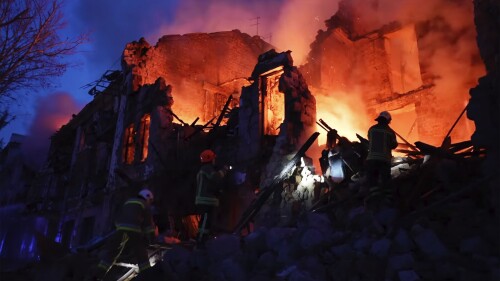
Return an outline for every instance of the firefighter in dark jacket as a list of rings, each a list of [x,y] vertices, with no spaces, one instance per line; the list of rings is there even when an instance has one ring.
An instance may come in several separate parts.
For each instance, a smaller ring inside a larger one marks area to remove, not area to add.
[[[366,176],[368,188],[370,188],[369,195],[371,197],[375,197],[383,194],[387,200],[392,200],[391,196],[391,191],[389,185],[391,178],[391,169],[392,149],[395,149],[398,145],[394,131],[389,127],[392,117],[387,111],[382,111],[374,121],[379,121],[368,130],[369,149],[366,161]]]
[[[229,170],[229,166],[219,170],[214,167],[216,155],[211,149],[206,149],[200,155],[200,160],[202,164],[197,174],[197,186],[195,202],[196,208],[200,218],[198,227],[197,242],[201,245],[204,243],[213,230],[217,207],[219,206],[219,201],[218,196],[221,190],[221,182]]]
[[[96,274],[98,278],[103,278],[113,264],[120,256],[125,248],[130,249],[135,256],[138,264],[139,273],[151,267],[149,260],[147,249],[148,245],[155,240],[157,234],[151,211],[151,205],[154,199],[153,194],[149,189],[142,189],[136,197],[128,199],[124,204],[115,222],[116,231],[109,239],[101,260],[98,266],[98,273]]]

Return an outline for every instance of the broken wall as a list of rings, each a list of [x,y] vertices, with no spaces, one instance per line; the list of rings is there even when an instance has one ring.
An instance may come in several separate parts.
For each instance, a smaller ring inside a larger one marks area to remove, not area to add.
[[[392,127],[411,142],[420,140],[439,145],[453,123],[465,106],[466,97],[464,93],[460,92],[463,81],[451,81],[455,78],[451,70],[445,73],[448,77],[438,77],[444,73],[431,73],[437,66],[429,67],[430,58],[436,51],[435,46],[448,44],[447,39],[429,35],[435,27],[437,34],[450,27],[438,17],[430,18],[420,21],[405,19],[405,22],[389,22],[384,16],[384,12],[379,11],[377,1],[370,1],[361,7],[356,0],[345,0],[340,2],[338,12],[326,22],[327,29],[319,32],[311,47],[307,63],[301,68],[314,93],[336,96],[339,101],[344,99],[339,95],[351,95],[361,97],[362,102],[361,107],[365,107],[371,123],[380,110],[389,110],[393,116]],[[472,125],[463,118],[452,133],[452,140],[457,141],[468,139],[473,130]],[[464,70],[469,69],[470,65],[464,65]],[[431,39],[437,40],[433,46]],[[465,64],[468,58],[462,58]],[[319,114],[323,111],[320,107]],[[396,124],[399,119],[401,124]]]
[[[147,181],[155,192],[159,192],[163,206],[168,206],[169,211],[183,213],[192,212],[191,200],[187,198],[190,194],[197,167],[199,152],[211,145],[205,141],[185,140],[188,136],[198,129],[185,123],[180,125],[184,120],[189,123],[199,117],[199,123],[205,123],[220,114],[221,110],[229,96],[233,96],[233,106],[237,106],[242,85],[249,85],[247,78],[254,66],[259,54],[271,47],[258,37],[252,37],[237,30],[227,32],[205,33],[196,33],[181,35],[168,35],[160,38],[156,46],[152,46],[143,39],[126,45],[123,55],[122,68],[128,78],[125,87],[124,103],[121,110],[123,116],[119,117],[120,125],[115,137],[115,144],[125,142],[130,130],[141,134],[141,120],[145,118],[145,114],[149,114],[148,142],[137,136],[135,142],[143,142],[142,146],[149,154],[145,157],[138,152],[133,153],[136,160],[131,162],[127,170],[135,170],[136,180]],[[162,91],[167,94],[169,100],[167,104],[150,105],[151,97]],[[111,164],[119,168],[124,160],[121,156],[124,148],[122,144],[114,149],[115,157]],[[114,175],[110,175],[108,186],[116,186],[119,182]]]
[[[279,170],[288,159],[285,157],[295,152],[315,130],[316,114],[316,100],[309,90],[306,81],[298,69],[294,66],[290,51],[279,53],[271,50],[259,56],[259,61],[252,73],[252,85],[243,88],[240,101],[239,120],[239,128],[240,146],[239,151],[240,161],[252,162],[265,160],[262,164],[267,167],[263,170],[262,179],[270,180],[281,171]],[[260,187],[266,186],[266,181]]]
[[[163,77],[173,88],[173,92],[176,102],[173,106],[174,112],[183,119],[190,122],[199,116],[202,123],[217,115],[229,95],[234,94],[239,95],[242,85],[248,85],[247,77],[252,70],[259,54],[270,49],[270,45],[258,37],[252,37],[237,30],[232,31],[209,33],[194,33],[182,35],[168,35],[160,38],[156,45],[152,46],[143,39],[138,42],[129,43],[126,47],[123,54],[123,69],[133,73],[133,91],[137,90],[140,85],[153,84],[158,77]]]

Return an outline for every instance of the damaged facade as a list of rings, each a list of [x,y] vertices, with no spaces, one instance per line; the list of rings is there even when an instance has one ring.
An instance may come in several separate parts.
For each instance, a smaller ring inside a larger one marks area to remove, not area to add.
[[[234,193],[226,193],[232,203],[223,207],[230,211],[224,225],[229,229],[252,197],[254,189],[267,186],[270,180],[297,149],[316,129],[317,106],[314,95],[340,91],[347,93],[353,89],[361,93],[373,113],[387,108],[396,118],[410,115],[415,130],[411,139],[428,138],[446,133],[453,120],[441,118],[432,106],[435,96],[432,78],[420,64],[418,49],[418,29],[413,25],[388,24],[374,30],[356,25],[352,8],[342,4],[338,13],[327,22],[328,30],[319,34],[312,46],[309,63],[300,67],[294,66],[290,52],[276,52],[263,40],[236,31],[164,36],[153,47],[143,39],[127,45],[123,53],[121,70],[106,76],[109,84],[104,90],[94,92],[94,100],[53,136],[48,162],[31,194],[31,201],[38,202],[35,212],[50,213],[46,236],[70,247],[86,244],[94,237],[111,231],[113,214],[123,201],[145,185],[153,190],[157,198],[156,220],[162,229],[184,229],[185,238],[193,235],[196,224],[193,217],[194,181],[201,150],[211,147],[218,155],[219,164],[230,163],[239,174],[247,176],[241,180],[235,172],[227,184],[233,187],[249,186],[246,198]],[[493,109],[486,113],[479,110],[490,97],[495,97],[494,78],[484,78],[472,93],[470,117],[479,124],[485,120],[497,120]],[[495,130],[491,139],[486,127],[478,126],[474,139],[478,145],[498,150],[498,124],[493,121]],[[495,77],[495,65],[488,67],[489,77]]]
[[[363,7],[356,6],[357,1],[340,1],[338,12],[326,21],[326,30],[320,30],[312,44],[307,63],[301,68],[314,94],[335,96],[342,95],[358,96],[365,104],[368,116],[374,116],[385,109],[394,116],[391,124],[395,131],[399,132],[412,142],[422,140],[436,145],[441,143],[440,135],[444,137],[464,107],[467,100],[465,87],[464,95],[456,94],[456,98],[446,100],[447,108],[445,114],[438,98],[442,93],[436,91],[435,80],[440,78],[430,70],[421,53],[429,52],[421,41],[428,31],[429,22],[384,22],[383,18],[375,22],[363,19]],[[451,134],[454,140],[468,140],[474,129],[467,125],[463,117],[459,126],[465,130],[456,130]],[[375,0],[365,5],[377,5]],[[475,82],[471,80],[470,88]]]
[[[265,165],[272,158],[270,171],[280,165],[314,129],[315,115],[315,101],[301,75],[293,63],[289,52],[277,53],[273,50],[266,52],[271,46],[258,38],[252,38],[237,31],[208,34],[192,34],[162,37],[154,48],[144,40],[128,44],[123,54],[123,70],[107,76],[109,85],[102,91],[93,91],[94,100],[53,136],[48,165],[44,173],[43,188],[37,193],[45,203],[39,209],[58,212],[46,236],[69,246],[83,245],[96,235],[110,231],[112,215],[123,201],[145,185],[154,190],[157,200],[157,221],[164,229],[185,228],[188,236],[193,236],[194,192],[194,181],[199,163],[199,153],[208,147],[215,150],[221,162],[233,164],[240,173],[254,175],[252,181],[259,177],[261,170],[253,171],[256,166]],[[192,47],[199,43],[200,52],[193,52]],[[231,179],[228,184],[242,184]],[[225,114],[220,114],[225,104]],[[201,48],[208,45],[214,48]]]

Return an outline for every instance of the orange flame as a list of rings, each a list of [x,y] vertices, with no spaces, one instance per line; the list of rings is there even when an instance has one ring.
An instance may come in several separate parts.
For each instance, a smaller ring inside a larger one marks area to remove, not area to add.
[[[340,136],[347,137],[349,140],[354,141],[358,140],[356,134],[366,137],[366,133],[370,125],[368,121],[370,119],[365,111],[366,107],[358,94],[352,93],[336,92],[326,95],[319,90],[311,89],[311,91],[316,98],[317,114],[317,118],[323,120],[331,127],[336,130]],[[326,141],[326,134],[321,133],[318,139],[318,145],[324,145]],[[317,125],[317,130],[324,133],[324,129]]]

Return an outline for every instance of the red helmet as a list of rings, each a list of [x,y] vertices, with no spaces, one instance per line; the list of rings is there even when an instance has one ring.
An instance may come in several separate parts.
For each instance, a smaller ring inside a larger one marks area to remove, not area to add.
[[[212,150],[208,149],[206,150],[204,150],[200,155],[200,159],[202,163],[207,163],[211,162],[215,159],[216,155]]]

